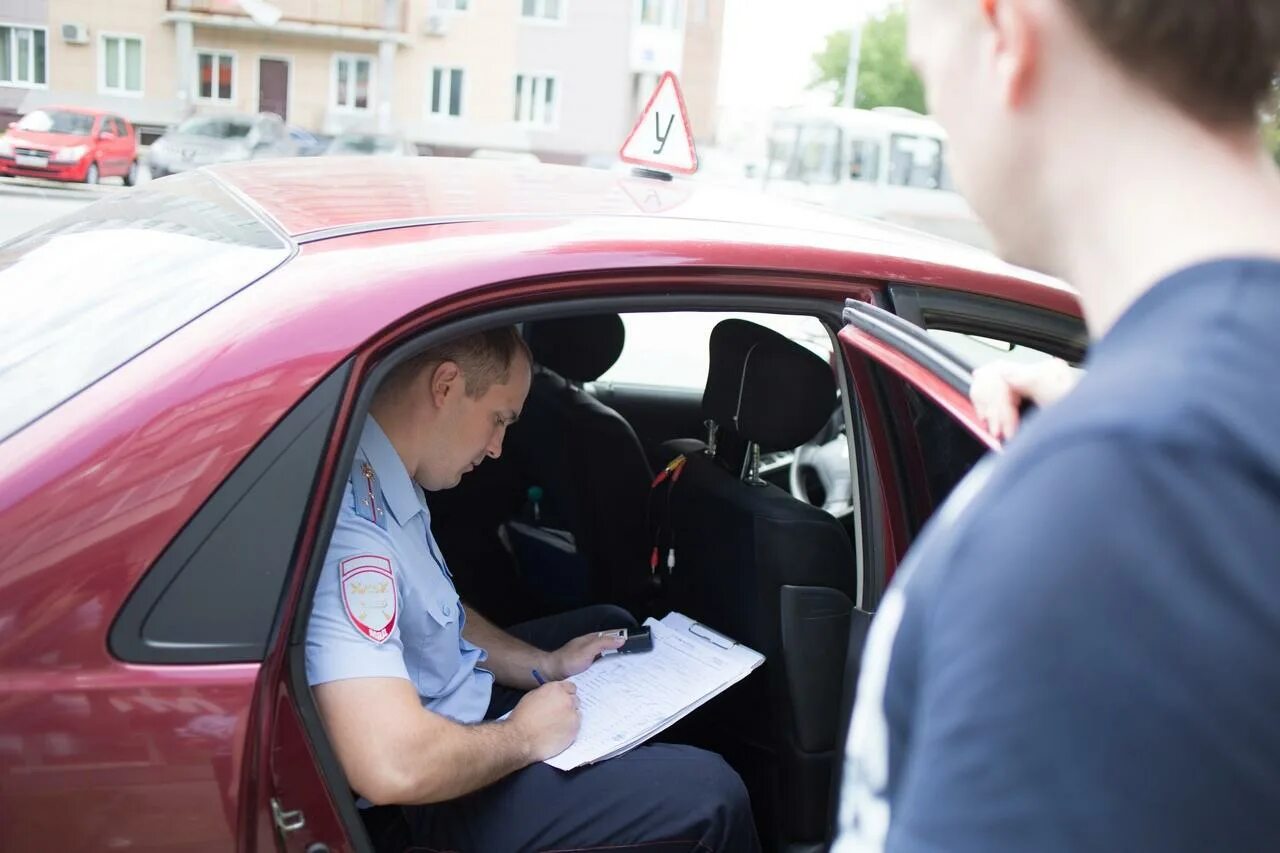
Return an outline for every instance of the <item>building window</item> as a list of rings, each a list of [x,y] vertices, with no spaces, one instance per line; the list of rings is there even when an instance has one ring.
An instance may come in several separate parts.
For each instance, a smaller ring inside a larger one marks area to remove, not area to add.
[[[644,25],[663,27],[674,29],[680,29],[680,14],[681,0],[640,0],[640,23]]]
[[[546,21],[559,21],[563,20],[565,0],[522,0],[522,18]]]
[[[521,74],[516,76],[515,85],[515,109],[514,116],[517,123],[549,127],[554,125],[556,121],[559,92],[558,82],[556,77]]]
[[[332,106],[337,109],[352,110],[369,110],[371,101],[372,57],[339,55],[334,57],[334,73]]]
[[[0,83],[21,86],[44,86],[47,82],[47,32],[43,29],[9,26],[0,26]]]
[[[460,12],[468,10],[468,0],[434,0],[433,7],[439,11],[456,11]]]
[[[233,54],[207,51],[197,51],[197,65],[198,97],[203,100],[230,102],[234,100],[235,58]]]
[[[431,73],[430,100],[429,110],[431,115],[457,117],[462,115],[462,94],[464,73],[462,68],[449,68],[435,67]]]
[[[102,91],[117,94],[141,94],[143,90],[143,43],[141,37],[125,36],[103,36],[101,40],[102,54]]]

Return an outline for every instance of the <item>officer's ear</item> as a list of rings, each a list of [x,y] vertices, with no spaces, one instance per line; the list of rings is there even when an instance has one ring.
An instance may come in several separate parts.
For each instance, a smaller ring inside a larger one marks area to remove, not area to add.
[[[463,378],[459,366],[454,361],[445,361],[438,364],[430,373],[430,389],[433,401],[437,407],[442,407],[450,396],[461,394],[463,389]]]

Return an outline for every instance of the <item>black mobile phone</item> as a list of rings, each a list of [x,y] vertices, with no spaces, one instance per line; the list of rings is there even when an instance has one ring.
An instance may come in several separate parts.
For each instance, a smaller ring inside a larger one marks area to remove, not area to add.
[[[626,630],[626,639],[623,645],[616,650],[604,652],[604,654],[631,654],[652,651],[653,647],[653,640],[650,630],[646,625]]]

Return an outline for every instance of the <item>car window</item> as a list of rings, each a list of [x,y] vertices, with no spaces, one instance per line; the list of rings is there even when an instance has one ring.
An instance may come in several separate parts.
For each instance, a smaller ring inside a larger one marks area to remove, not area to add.
[[[158,185],[113,196],[0,246],[0,366],[0,441],[24,427],[283,262],[291,252],[283,240],[204,175],[196,173]],[[85,258],[95,258],[89,275]]]
[[[888,183],[892,185],[940,190],[943,186],[943,157],[941,141],[933,137],[896,134],[891,139]]]
[[[211,137],[221,139],[242,139],[247,137],[252,127],[252,123],[244,120],[204,116],[189,118],[177,127],[177,132],[183,134]]]
[[[1038,349],[994,338],[932,328],[927,330],[927,334],[952,352],[963,357],[975,368],[997,361],[1010,361],[1029,364],[1045,361],[1053,358],[1050,354]]]
[[[709,343],[712,330],[722,319],[739,318],[768,327],[803,345],[829,361],[832,351],[831,338],[824,326],[815,317],[752,313],[692,312],[664,312],[660,313],[630,313],[622,315],[626,334],[623,351],[619,359],[598,381],[702,391],[705,385],[709,368]]]
[[[36,132],[85,136],[91,133],[94,123],[94,117],[87,114],[62,110],[36,110],[26,114],[17,124],[18,129]]]

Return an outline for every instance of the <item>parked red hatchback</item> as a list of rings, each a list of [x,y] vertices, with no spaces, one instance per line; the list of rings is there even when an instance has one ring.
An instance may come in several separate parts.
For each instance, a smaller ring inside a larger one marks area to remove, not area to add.
[[[137,176],[137,139],[134,127],[122,117],[101,111],[64,107],[51,107],[30,112],[0,136],[0,176],[17,176],[96,184],[103,177],[121,176],[127,186],[133,186]]]

